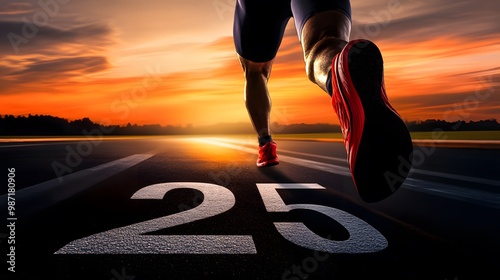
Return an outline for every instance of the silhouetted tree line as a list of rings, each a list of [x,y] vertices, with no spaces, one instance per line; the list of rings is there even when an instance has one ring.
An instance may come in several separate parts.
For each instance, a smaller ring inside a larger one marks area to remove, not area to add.
[[[95,123],[88,118],[71,121],[57,117],[45,115],[30,115],[26,116],[0,115],[0,135],[5,136],[58,136],[62,135],[73,136],[89,135],[94,134],[98,130],[104,135],[172,135],[195,134],[238,134],[253,133],[253,129],[250,123],[230,123],[213,125],[200,127],[186,126],[162,126],[158,124],[150,125],[135,125],[129,124],[122,126],[117,125],[105,126]],[[410,131],[432,131],[436,129],[440,129],[446,131],[468,131],[491,130],[500,130],[500,125],[495,119],[467,122],[463,121],[449,122],[442,120],[429,119],[424,121],[415,121],[406,123]],[[274,133],[290,134],[301,133],[321,133],[340,132],[340,128],[338,125],[326,124],[301,124],[281,125],[277,123],[273,123],[271,128]]]

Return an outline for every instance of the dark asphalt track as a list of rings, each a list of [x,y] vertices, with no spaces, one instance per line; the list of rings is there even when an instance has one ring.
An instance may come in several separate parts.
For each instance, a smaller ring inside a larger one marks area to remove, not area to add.
[[[357,197],[351,179],[346,172],[345,152],[342,143],[298,141],[278,141],[281,165],[259,170],[254,165],[256,148],[253,138],[138,138],[89,141],[85,139],[44,142],[0,143],[1,164],[5,183],[0,192],[3,225],[0,233],[3,262],[2,279],[305,279],[498,279],[500,275],[498,268],[500,247],[500,173],[500,150],[485,149],[417,148],[414,170],[401,190],[380,203],[366,204]],[[15,168],[15,216],[7,216],[8,168]],[[8,237],[15,233],[15,273],[8,272],[10,247]],[[7,227],[12,221],[15,225],[14,231]],[[58,181],[55,169],[63,178]]]

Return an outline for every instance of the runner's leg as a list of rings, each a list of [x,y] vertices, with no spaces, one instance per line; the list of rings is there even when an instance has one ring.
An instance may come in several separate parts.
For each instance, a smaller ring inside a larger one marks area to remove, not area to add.
[[[238,54],[238,56],[244,72],[245,81],[244,92],[245,104],[255,130],[259,138],[264,138],[271,135],[270,126],[270,121],[271,101],[268,89],[267,84],[271,71],[273,60],[266,62],[254,62],[244,58]]]
[[[287,24],[292,15],[290,4],[290,0],[252,0],[248,1],[242,0],[238,0],[236,4],[233,34],[234,40],[238,57],[244,72],[245,82],[244,94],[246,107],[255,130],[259,138],[259,145],[261,146],[267,142],[272,141],[270,127],[271,97],[270,99],[267,83],[270,75],[273,62],[280,45]]]

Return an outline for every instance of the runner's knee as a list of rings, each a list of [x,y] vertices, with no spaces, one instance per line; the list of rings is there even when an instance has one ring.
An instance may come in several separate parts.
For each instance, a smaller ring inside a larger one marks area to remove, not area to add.
[[[343,13],[335,10],[331,10],[317,14],[308,19],[304,25],[301,39],[306,67],[306,72],[309,79],[314,82],[317,82],[316,75],[318,72],[324,72],[329,66],[334,55],[339,52],[349,39],[351,26],[350,18]]]
[[[272,67],[273,60],[266,62],[254,62],[246,59],[240,56],[239,55],[239,59],[246,79],[258,78],[263,77],[266,79],[268,79],[270,75]]]

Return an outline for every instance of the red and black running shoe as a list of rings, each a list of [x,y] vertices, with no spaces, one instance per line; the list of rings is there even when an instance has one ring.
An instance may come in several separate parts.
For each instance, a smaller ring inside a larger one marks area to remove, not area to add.
[[[259,156],[256,164],[257,164],[258,167],[264,167],[271,166],[279,164],[279,161],[276,150],[278,145],[274,142],[269,142],[264,145],[265,146],[260,146],[259,149]]]
[[[348,43],[342,51],[336,55],[332,62],[332,85],[333,93],[332,103],[340,122],[351,172],[358,193],[365,202],[376,202],[384,199],[391,195],[401,186],[408,175],[411,165],[413,148],[411,137],[404,122],[396,111],[389,103],[385,90],[383,72],[383,60],[379,49],[373,42],[366,40],[355,40]]]

